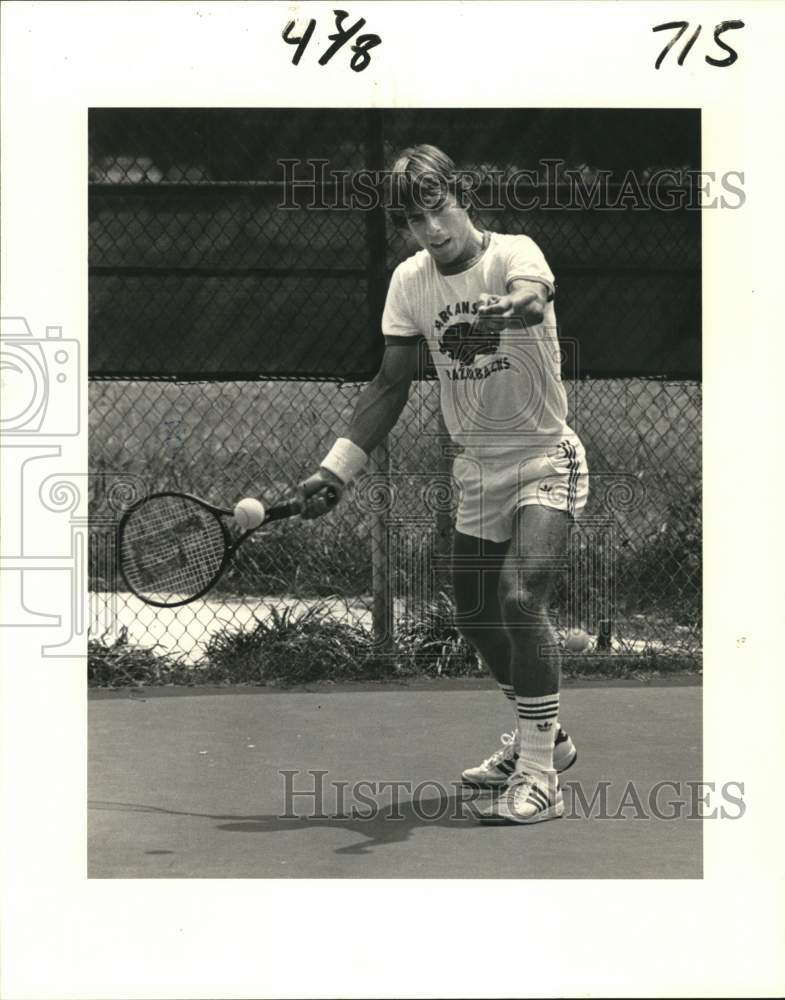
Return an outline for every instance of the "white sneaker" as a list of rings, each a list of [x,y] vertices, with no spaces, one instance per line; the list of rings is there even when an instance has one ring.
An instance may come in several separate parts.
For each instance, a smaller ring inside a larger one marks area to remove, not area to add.
[[[549,781],[547,777],[541,778],[530,773],[516,770],[510,778],[506,788],[495,800],[490,810],[481,816],[483,822],[512,822],[522,824],[531,824],[561,817],[564,812],[563,797],[555,774]]]
[[[477,787],[498,787],[507,783],[514,770],[518,759],[519,743],[519,733],[515,732],[502,734],[501,747],[479,765],[465,770],[462,774],[463,783]],[[577,749],[567,733],[560,726],[555,737],[554,752],[554,767],[557,773],[562,773],[574,764],[577,759]]]
[[[514,770],[518,757],[519,736],[517,730],[513,733],[504,733],[501,737],[501,747],[479,765],[475,767],[466,769],[462,773],[462,780],[467,784],[480,787],[496,787],[506,784]]]

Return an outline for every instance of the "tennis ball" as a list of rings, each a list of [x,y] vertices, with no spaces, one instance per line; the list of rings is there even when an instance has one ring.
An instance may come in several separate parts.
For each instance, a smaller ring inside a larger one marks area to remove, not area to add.
[[[578,653],[586,650],[590,642],[590,637],[582,628],[573,628],[568,631],[565,637],[564,644],[564,648],[570,652]]]
[[[260,501],[254,498],[244,498],[235,505],[233,515],[236,523],[239,528],[244,531],[250,530],[259,526],[263,523],[265,516],[265,507]]]

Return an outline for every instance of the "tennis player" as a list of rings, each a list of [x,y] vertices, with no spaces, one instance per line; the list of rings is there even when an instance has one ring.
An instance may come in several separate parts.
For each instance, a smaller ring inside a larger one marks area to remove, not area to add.
[[[453,554],[452,574],[459,630],[478,652],[515,711],[515,728],[485,761],[462,772],[465,783],[502,789],[487,818],[529,824],[561,816],[564,806],[557,775],[576,761],[576,746],[559,725],[560,653],[548,610],[554,585],[565,569],[570,521],[587,502],[588,470],[582,443],[567,423],[567,400],[560,374],[560,355],[554,306],[555,279],[541,251],[529,236],[484,232],[475,221],[453,161],[436,146],[417,145],[401,152],[391,172],[400,203],[399,216],[422,249],[398,265],[392,276],[382,319],[385,350],[379,373],[362,391],[345,437],[338,439],[315,473],[301,484],[308,501],[307,517],[318,517],[338,501],[344,488],[363,468],[370,453],[394,426],[407,401],[412,380],[418,375],[419,340],[426,340],[439,377],[442,412],[452,439],[463,448],[452,470],[460,490]],[[323,496],[326,485],[337,487],[335,501]]]

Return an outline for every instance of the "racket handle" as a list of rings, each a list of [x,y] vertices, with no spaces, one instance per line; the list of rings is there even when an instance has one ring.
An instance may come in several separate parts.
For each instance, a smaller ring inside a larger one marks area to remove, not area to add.
[[[265,524],[272,521],[296,516],[302,513],[304,505],[303,501],[299,499],[293,499],[278,505],[274,506],[267,511],[264,522]],[[328,487],[325,491],[331,500],[335,498],[336,492],[332,487]]]
[[[300,514],[303,505],[297,500],[292,500],[269,508],[266,513],[264,524],[277,520],[292,517]]]

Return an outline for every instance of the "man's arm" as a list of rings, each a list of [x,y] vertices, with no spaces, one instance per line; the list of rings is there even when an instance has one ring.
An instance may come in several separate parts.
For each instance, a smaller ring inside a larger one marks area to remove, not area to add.
[[[388,338],[380,369],[374,379],[364,388],[357,401],[354,414],[347,433],[348,438],[368,454],[379,444],[395,425],[408,399],[411,383],[417,373],[419,350],[418,339]]]
[[[320,516],[337,503],[355,468],[361,467],[369,454],[384,438],[395,425],[408,399],[411,383],[417,373],[419,354],[419,338],[388,338],[379,372],[361,392],[345,438],[339,439],[325,460],[329,467],[323,465],[299,486],[308,502],[304,516],[308,519]],[[328,485],[333,491],[333,500],[326,495]],[[346,471],[343,476],[339,474],[345,467]]]

